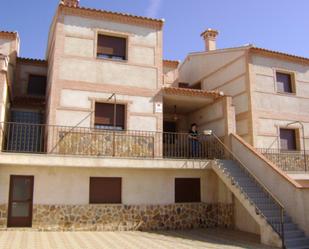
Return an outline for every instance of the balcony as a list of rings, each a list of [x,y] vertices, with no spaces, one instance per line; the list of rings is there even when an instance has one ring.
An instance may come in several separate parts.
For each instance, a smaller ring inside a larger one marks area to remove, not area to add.
[[[24,123],[2,123],[2,152],[59,155],[82,156],[123,158],[172,159],[205,159],[224,158],[224,149],[217,136],[200,134],[197,141],[193,141],[187,133],[173,133],[140,131],[121,131],[105,130],[93,128],[44,125]]]
[[[309,151],[291,150],[274,149],[266,148],[257,148],[258,151],[284,171],[291,172],[308,172],[309,166]]]

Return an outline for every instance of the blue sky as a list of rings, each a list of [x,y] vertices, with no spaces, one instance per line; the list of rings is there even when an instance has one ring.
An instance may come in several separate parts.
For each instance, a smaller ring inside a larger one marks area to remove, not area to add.
[[[309,57],[309,0],[303,0],[225,0],[107,0],[80,0],[82,6],[97,8],[165,19],[164,34],[164,59],[179,59],[183,60],[188,52],[203,50],[203,44],[200,33],[207,28],[219,29],[218,48],[232,47],[252,43],[257,46]],[[21,56],[25,57],[44,58],[49,25],[59,0],[3,0],[1,3],[0,30],[18,31],[21,38]]]

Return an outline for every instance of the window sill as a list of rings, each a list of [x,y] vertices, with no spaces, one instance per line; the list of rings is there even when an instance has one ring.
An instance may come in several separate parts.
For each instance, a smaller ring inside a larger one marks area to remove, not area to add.
[[[127,64],[128,62],[128,61],[126,58],[125,60],[119,59],[105,58],[97,57],[96,55],[96,59],[102,61],[100,60],[105,61],[114,62],[123,64]]]
[[[109,203],[111,204],[107,203],[89,203],[88,205],[96,206],[94,205],[98,206],[96,205],[105,206],[114,206],[119,207],[120,206],[124,206],[124,204],[120,203]]]
[[[291,92],[275,92],[279,95],[286,96],[294,96],[295,98],[296,94],[297,93]]]

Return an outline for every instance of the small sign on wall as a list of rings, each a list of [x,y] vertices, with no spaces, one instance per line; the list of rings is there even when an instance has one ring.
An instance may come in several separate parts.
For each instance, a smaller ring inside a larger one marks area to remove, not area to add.
[[[155,113],[162,113],[163,111],[163,104],[160,102],[156,102],[155,105]]]

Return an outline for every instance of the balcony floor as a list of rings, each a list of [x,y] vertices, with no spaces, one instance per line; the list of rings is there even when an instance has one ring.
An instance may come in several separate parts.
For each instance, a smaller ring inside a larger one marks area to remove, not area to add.
[[[159,249],[174,248],[185,249],[194,248],[223,249],[243,249],[247,248],[256,249],[263,249],[272,248],[260,244],[258,236],[238,231],[221,229],[196,229],[198,230],[176,231],[137,232],[139,231],[129,232],[47,232],[23,231],[4,231],[0,232],[0,248],[5,249],[37,249],[41,248],[48,249],[83,249],[87,248],[96,249],[113,248],[118,249],[126,248],[150,249],[154,248]]]

